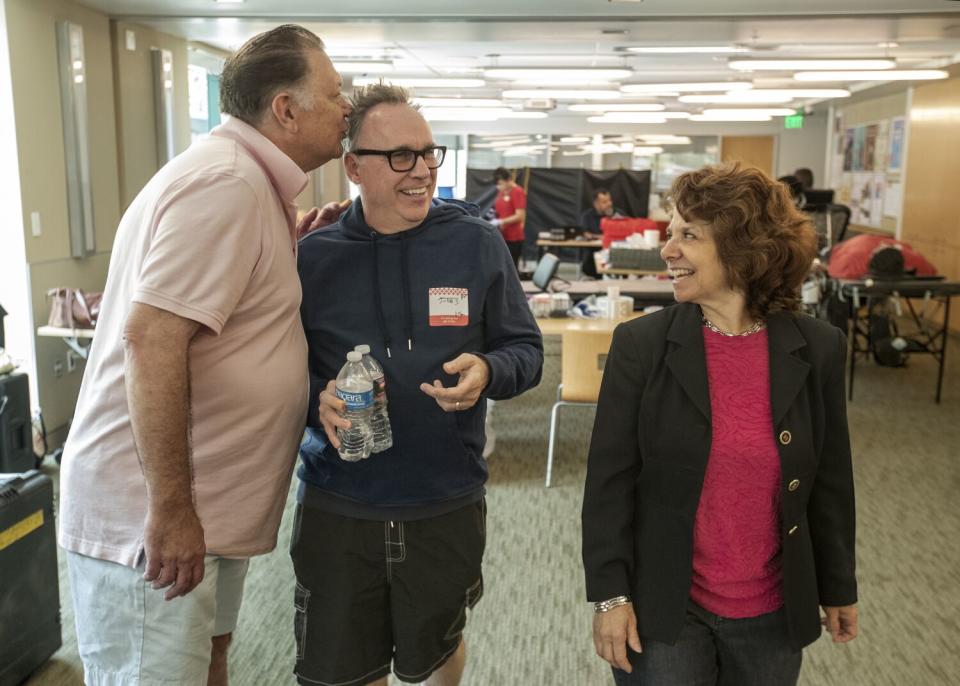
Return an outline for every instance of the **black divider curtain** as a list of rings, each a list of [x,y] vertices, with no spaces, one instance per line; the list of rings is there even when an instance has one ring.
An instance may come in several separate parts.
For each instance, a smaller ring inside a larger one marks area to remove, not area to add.
[[[581,213],[592,204],[593,190],[602,187],[610,191],[615,206],[623,210],[629,217],[648,217],[648,202],[650,190],[650,172],[626,170],[595,171],[564,168],[523,168],[514,170],[517,184],[527,189],[526,244],[531,247],[535,242],[538,232],[557,227],[578,226]],[[468,169],[466,199],[479,205],[483,216],[491,217],[496,195],[493,170]]]

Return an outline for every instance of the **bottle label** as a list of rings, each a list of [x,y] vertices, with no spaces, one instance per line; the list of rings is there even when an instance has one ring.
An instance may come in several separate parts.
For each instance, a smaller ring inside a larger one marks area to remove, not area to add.
[[[341,390],[338,386],[336,390],[337,397],[345,403],[347,411],[360,410],[364,410],[372,406],[374,401],[374,393],[372,387],[370,390],[359,392]]]

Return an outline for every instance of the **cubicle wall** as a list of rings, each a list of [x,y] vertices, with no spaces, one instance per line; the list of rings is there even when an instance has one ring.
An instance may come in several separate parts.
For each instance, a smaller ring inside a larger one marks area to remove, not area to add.
[[[610,190],[615,205],[629,216],[648,217],[650,189],[650,171],[617,170],[599,171],[565,168],[522,168],[515,170],[516,182],[527,191],[527,217],[525,227],[527,246],[533,246],[539,232],[555,227],[578,226],[582,211],[591,206],[594,189],[601,187]],[[479,205],[483,214],[493,207],[496,193],[492,170],[468,169],[466,199]]]

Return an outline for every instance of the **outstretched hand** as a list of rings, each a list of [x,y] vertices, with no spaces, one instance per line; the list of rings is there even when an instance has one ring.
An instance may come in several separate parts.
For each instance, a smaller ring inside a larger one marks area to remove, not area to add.
[[[464,353],[453,360],[445,363],[442,369],[449,374],[459,374],[458,383],[453,387],[444,387],[439,379],[434,379],[433,384],[421,383],[420,389],[435,400],[444,411],[451,412],[464,410],[468,409],[477,403],[490,378],[490,370],[485,360],[476,354]]]

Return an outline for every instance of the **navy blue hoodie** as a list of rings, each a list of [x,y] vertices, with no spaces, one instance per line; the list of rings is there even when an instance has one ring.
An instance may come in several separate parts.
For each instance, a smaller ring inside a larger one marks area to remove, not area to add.
[[[539,383],[543,359],[542,337],[529,309],[509,253],[497,229],[470,214],[465,206],[452,203],[434,203],[421,226],[393,235],[380,235],[367,225],[359,198],[335,225],[311,233],[300,242],[298,264],[303,290],[301,315],[309,346],[310,398],[308,429],[315,435],[302,449],[300,501],[347,516],[377,519],[412,519],[439,514],[481,497],[488,472],[483,456],[486,397],[503,400],[520,394]],[[318,395],[344,364],[346,353],[364,342],[385,370],[389,414],[393,432],[393,448],[358,462],[345,462],[324,439],[318,417]],[[445,386],[455,386],[458,376],[444,373],[441,365],[463,353],[481,354],[491,369],[489,383],[477,405],[459,412],[445,412],[418,387],[439,378]],[[466,326],[430,326],[430,288],[467,288],[469,320]]]

